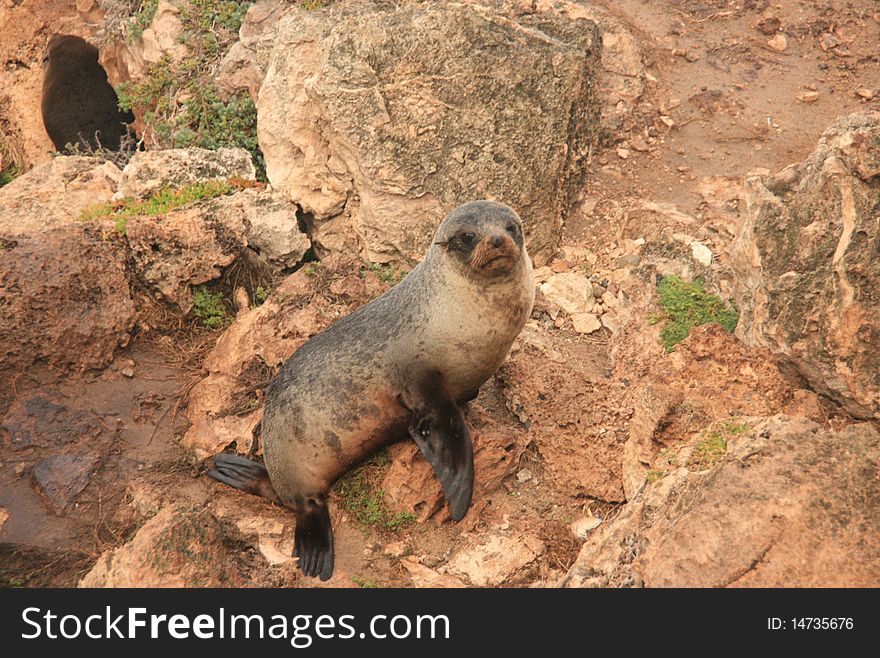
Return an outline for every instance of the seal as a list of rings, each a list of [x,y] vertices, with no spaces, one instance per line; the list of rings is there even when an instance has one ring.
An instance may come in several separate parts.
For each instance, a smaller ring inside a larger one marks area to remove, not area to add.
[[[41,110],[44,126],[57,151],[64,151],[69,145],[84,148],[103,148],[109,150],[119,150],[121,141],[129,132],[128,124],[134,121],[132,112],[119,110],[117,94],[109,83],[106,72],[98,60],[99,50],[82,38],[71,35],[55,34],[48,40],[47,59],[42,88]]]
[[[308,340],[284,364],[266,392],[262,428],[265,467],[233,454],[216,455],[210,476],[242,490],[270,498],[292,509],[296,516],[294,554],[304,575],[329,579],[333,570],[333,536],[327,500],[329,489],[338,478],[380,446],[410,435],[439,478],[453,521],[462,519],[470,507],[474,480],[472,441],[460,404],[471,399],[499,367],[530,314],[534,300],[534,276],[525,246],[521,220],[511,208],[499,203],[478,200],[459,207],[443,220],[424,259],[396,286]]]

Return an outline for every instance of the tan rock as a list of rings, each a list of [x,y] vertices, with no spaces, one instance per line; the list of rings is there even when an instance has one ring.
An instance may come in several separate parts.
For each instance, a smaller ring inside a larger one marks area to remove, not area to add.
[[[128,342],[135,314],[126,272],[125,245],[111,223],[84,222],[79,219],[83,210],[96,203],[110,200],[122,175],[115,165],[97,158],[59,157],[26,173],[0,189],[0,308],[0,351],[4,356],[0,365],[0,389],[3,385],[4,370],[23,372],[35,361],[42,360],[60,370],[75,370],[105,366],[112,361],[115,350]]]
[[[239,40],[232,45],[219,66],[216,81],[218,91],[223,98],[228,98],[242,91],[248,92],[251,98],[256,102],[268,65],[275,42],[277,25],[285,15],[295,10],[295,6],[285,0],[264,0],[251,5],[239,29]]]
[[[239,569],[237,558],[224,544],[224,532],[215,517],[205,510],[184,506],[171,506],[163,509],[139,529],[131,541],[118,548],[103,553],[93,567],[79,582],[79,587],[211,587],[242,585],[245,581]]]
[[[420,563],[416,557],[411,556],[402,559],[400,562],[409,574],[415,587],[424,588],[463,588],[468,586],[459,579],[447,574],[441,574],[434,570]]]
[[[163,149],[137,152],[122,170],[122,178],[119,184],[117,198],[128,197],[147,198],[163,188],[179,188],[196,183],[211,181],[222,181],[230,178],[255,179],[255,169],[249,152],[239,148],[224,148],[213,150],[193,147],[184,149]]]
[[[584,334],[589,334],[599,330],[603,326],[599,318],[594,313],[578,313],[571,316],[573,327],[576,332]]]
[[[278,23],[273,53],[258,97],[258,129],[269,180],[308,215],[309,231],[319,255],[353,249],[368,261],[414,263],[421,258],[441,218],[464,198],[491,197],[523,210],[530,254],[542,266],[556,251],[564,212],[579,191],[583,168],[579,163],[595,138],[599,108],[592,93],[599,63],[598,31],[591,21],[551,15],[507,17],[489,6],[436,3],[381,6],[370,3],[332,3],[320,11],[293,11]],[[502,35],[510,47],[497,50],[494,35]]]
[[[742,315],[736,332],[748,344],[768,347],[782,354],[809,382],[813,390],[838,400],[850,413],[863,417],[880,416],[880,356],[875,348],[880,334],[880,275],[871,246],[876,238],[876,178],[880,173],[880,112],[870,112],[842,118],[822,136],[815,153],[791,175],[766,182],[753,176],[746,183],[746,216],[730,255],[735,272],[735,298]]]
[[[563,310],[568,314],[587,313],[592,309],[593,302],[592,285],[588,277],[584,274],[573,271],[555,274],[540,286],[540,290],[547,302]]]
[[[557,332],[547,333],[527,326],[520,335],[518,345],[500,369],[498,377],[504,385],[503,393],[507,408],[529,427],[529,434],[545,461],[543,479],[575,496],[584,496],[609,501],[620,501],[625,498],[621,482],[622,441],[616,432],[602,432],[594,411],[595,403],[607,394],[607,355],[588,341],[565,341]]]
[[[571,533],[577,538],[582,540],[588,538],[591,532],[601,525],[602,519],[592,515],[588,515],[575,520],[570,525]]]
[[[862,587],[875,585],[880,577],[880,531],[870,508],[860,503],[880,495],[876,474],[863,466],[880,458],[880,434],[868,424],[850,426],[836,432],[799,418],[776,417],[757,421],[749,433],[729,442],[727,455],[711,470],[693,474],[683,467],[649,485],[640,497],[625,506],[616,520],[601,525],[586,541],[575,563],[559,584],[572,587],[645,585],[651,587]]]
[[[788,42],[786,36],[782,33],[778,33],[767,41],[767,46],[772,50],[779,52],[784,52],[788,46]]]
[[[712,263],[713,259],[713,255],[710,248],[699,242],[695,241],[691,243],[691,250],[694,260],[705,267],[709,267]]]
[[[532,562],[544,552],[545,546],[539,539],[526,535],[514,537],[491,536],[474,546],[464,549],[452,557],[445,567],[450,574],[466,577],[473,585],[480,587],[500,585]]]

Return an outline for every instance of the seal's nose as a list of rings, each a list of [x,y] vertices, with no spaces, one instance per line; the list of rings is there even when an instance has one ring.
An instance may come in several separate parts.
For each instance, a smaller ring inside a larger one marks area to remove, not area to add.
[[[496,248],[500,248],[502,246],[503,242],[504,241],[502,236],[499,235],[495,235],[491,237],[491,242],[492,246]]]

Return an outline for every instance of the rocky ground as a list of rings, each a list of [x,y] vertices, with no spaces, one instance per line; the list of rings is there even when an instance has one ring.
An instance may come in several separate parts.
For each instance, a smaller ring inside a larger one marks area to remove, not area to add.
[[[876,2],[716,0],[485,3],[496,9],[400,10],[400,25],[415,20],[425,33],[506,34],[524,49],[512,66],[523,81],[445,86],[447,79],[474,79],[495,50],[487,40],[471,58],[426,54],[397,69],[395,52],[359,69],[360,51],[345,35],[346,19],[362,26],[364,42],[389,43],[397,22],[323,17],[270,0],[253,8],[221,70],[224,85],[254,93],[271,189],[254,182],[255,172],[244,152],[146,151],[124,166],[92,158],[51,158],[38,116],[41,48],[52,31],[96,35],[107,3],[23,1],[0,5],[0,20],[16,27],[0,36],[0,134],[29,172],[0,189],[0,344],[5,358],[0,374],[0,583],[16,586],[696,586],[875,585],[880,581],[880,367],[877,363],[880,182],[880,19]],[[258,455],[262,392],[283,359],[316,331],[387,289],[414,262],[421,234],[464,194],[499,194],[521,209],[532,234],[538,292],[535,310],[506,363],[465,411],[475,439],[476,487],[473,510],[458,524],[449,522],[432,471],[409,442],[392,445],[338,484],[331,497],[337,549],[337,572],[327,584],[298,577],[291,559],[293,519],[289,512],[206,479],[204,459],[223,449]],[[658,280],[702,280],[705,291],[736,303],[740,318],[735,334],[708,323],[667,352]],[[218,180],[225,188],[157,215],[102,216],[84,223],[82,212],[123,197],[147,199],[168,180],[178,187]],[[103,57],[114,84],[144,72],[143,63],[167,40],[160,28]],[[269,55],[273,42],[319,44],[293,61]],[[448,132],[461,107],[473,116],[459,150]],[[203,291],[224,295],[213,330]],[[352,80],[360,85],[356,114],[347,113]],[[505,98],[511,99],[509,120],[493,122]],[[424,221],[404,229],[395,222],[411,213]],[[548,80],[565,81],[559,95]]]

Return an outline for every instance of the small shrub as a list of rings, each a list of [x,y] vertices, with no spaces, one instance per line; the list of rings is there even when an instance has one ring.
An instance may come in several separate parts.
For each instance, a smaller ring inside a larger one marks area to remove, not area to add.
[[[660,306],[665,314],[667,321],[660,334],[661,340],[667,352],[671,352],[677,344],[686,338],[693,327],[709,323],[719,323],[727,332],[732,332],[737,325],[739,314],[735,306],[728,306],[720,297],[707,293],[700,281],[688,282],[677,276],[665,276],[658,285],[658,292],[660,299]]]
[[[227,312],[222,294],[216,293],[211,293],[205,286],[200,286],[194,290],[194,304],[193,309],[195,317],[201,321],[204,326],[210,329],[218,329],[226,326],[230,323],[231,318]]]
[[[137,5],[137,9],[135,9],[127,23],[126,29],[128,42],[133,42],[139,39],[142,35],[144,31],[151,23],[157,11],[159,0],[140,0]]]
[[[214,80],[217,66],[236,39],[242,21],[248,9],[253,3],[228,0],[192,0],[179,4],[179,17],[184,26],[180,39],[189,53],[180,60],[173,60],[167,55],[149,68],[145,77],[136,83],[125,83],[117,89],[120,107],[139,110],[156,146],[184,148],[194,146],[212,149],[223,147],[238,147],[246,149],[251,153],[259,180],[265,181],[265,162],[257,140],[255,105],[248,94],[241,93],[224,101],[219,97]],[[139,35],[155,16],[153,3],[144,1],[128,21],[128,36]]]

